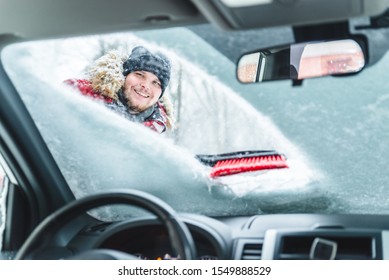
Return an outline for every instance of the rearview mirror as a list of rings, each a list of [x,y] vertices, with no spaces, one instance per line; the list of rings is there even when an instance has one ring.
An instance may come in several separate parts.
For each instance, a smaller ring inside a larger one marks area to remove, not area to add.
[[[238,80],[243,83],[256,83],[260,82],[287,79],[300,80],[308,78],[332,75],[339,75],[359,72],[365,66],[365,61],[363,52],[359,44],[353,40],[348,39],[334,41],[302,43],[260,50],[256,52],[243,55],[238,61],[237,72]]]

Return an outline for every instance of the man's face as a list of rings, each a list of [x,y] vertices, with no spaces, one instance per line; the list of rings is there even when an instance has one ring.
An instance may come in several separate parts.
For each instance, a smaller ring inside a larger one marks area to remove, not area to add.
[[[136,71],[129,73],[126,77],[123,92],[128,102],[129,108],[135,112],[142,112],[155,104],[158,100],[162,92],[161,84],[157,76],[150,72],[144,71]]]

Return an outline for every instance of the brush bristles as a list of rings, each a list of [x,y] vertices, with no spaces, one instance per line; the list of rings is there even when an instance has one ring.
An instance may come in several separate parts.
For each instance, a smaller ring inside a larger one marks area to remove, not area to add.
[[[234,159],[218,161],[213,168],[210,174],[211,177],[225,176],[239,173],[269,169],[288,168],[285,157],[281,155],[272,155],[268,156],[261,156],[248,158]]]

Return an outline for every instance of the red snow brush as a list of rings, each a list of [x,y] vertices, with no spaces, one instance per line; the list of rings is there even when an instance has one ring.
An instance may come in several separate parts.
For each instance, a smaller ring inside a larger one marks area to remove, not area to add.
[[[275,151],[242,151],[238,152],[213,155],[196,155],[196,158],[200,160],[204,164],[212,167],[210,174],[211,178],[230,175],[246,172],[256,171],[263,170],[284,168],[288,168],[286,161],[286,157],[282,154],[280,154]]]

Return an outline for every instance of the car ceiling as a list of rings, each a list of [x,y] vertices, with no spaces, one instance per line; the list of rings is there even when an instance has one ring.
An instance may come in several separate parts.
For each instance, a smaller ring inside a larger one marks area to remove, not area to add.
[[[133,0],[24,0],[0,0],[0,34],[12,34],[24,38],[42,38],[62,36],[113,32],[114,31],[123,31],[133,29],[172,26],[180,24],[192,24],[206,21],[191,1],[175,0],[145,0],[141,1]]]
[[[23,38],[30,39],[89,34],[97,34],[121,31],[162,27],[211,22],[220,28],[231,29],[245,29],[289,24],[296,25],[341,20],[346,18],[365,15],[370,16],[384,11],[389,5],[389,0],[281,0],[259,1],[257,5],[248,7],[228,7],[223,4],[223,0],[145,0],[141,1],[131,0],[11,0],[0,0],[0,35],[11,34]],[[306,13],[312,9],[313,13]]]

